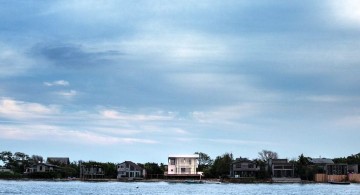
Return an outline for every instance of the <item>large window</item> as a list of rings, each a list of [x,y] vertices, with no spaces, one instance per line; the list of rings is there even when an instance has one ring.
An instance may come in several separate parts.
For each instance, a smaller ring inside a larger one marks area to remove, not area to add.
[[[170,160],[170,165],[175,165],[175,159],[170,159],[169,162]]]
[[[185,173],[186,171],[186,169],[185,168],[181,168],[181,173]]]

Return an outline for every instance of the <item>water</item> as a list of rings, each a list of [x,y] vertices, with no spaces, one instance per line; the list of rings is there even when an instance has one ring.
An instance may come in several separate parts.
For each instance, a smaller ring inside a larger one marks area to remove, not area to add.
[[[0,195],[7,194],[13,194],[46,195],[50,194],[53,195],[72,194],[91,195],[106,194],[104,195],[123,194],[133,195],[144,194],[226,194],[230,194],[271,195],[281,194],[302,195],[321,195],[336,194],[343,195],[347,194],[356,195],[360,195],[360,184],[342,185],[320,184],[187,184],[177,183],[175,184],[163,182],[156,182],[152,183],[148,182],[124,183],[120,182],[84,182],[76,181],[64,182],[42,181],[10,181],[0,180]]]

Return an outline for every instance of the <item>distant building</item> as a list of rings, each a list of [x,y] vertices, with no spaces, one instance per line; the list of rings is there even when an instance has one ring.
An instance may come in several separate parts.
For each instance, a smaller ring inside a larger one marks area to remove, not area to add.
[[[104,178],[105,173],[103,168],[101,165],[94,163],[90,162],[86,163],[87,162],[81,162],[81,160],[79,164],[80,168],[80,179],[86,180],[87,179],[93,179]]]
[[[271,173],[272,177],[279,178],[286,177],[290,177],[290,178],[294,177],[294,165],[293,163],[289,163],[287,159],[270,159],[268,163],[271,170]]]
[[[326,158],[310,158],[309,162],[311,166],[312,165],[316,166],[317,170],[317,173],[325,173],[326,175],[327,171],[327,165],[330,165],[335,164],[332,159]]]
[[[59,166],[47,163],[39,163],[35,164],[25,169],[25,174],[39,172],[50,172],[59,171],[61,168]]]
[[[197,172],[199,155],[170,155],[168,158],[168,170],[166,174],[164,175],[171,176],[199,176],[199,173]]]
[[[230,177],[237,178],[239,178],[256,177],[256,176],[260,170],[260,168],[255,161],[252,161],[246,158],[240,158],[242,157],[238,158],[234,161],[232,163],[230,167]]]
[[[340,163],[336,163],[338,164],[328,164],[326,167],[326,174],[329,175],[347,175],[348,173],[348,165],[346,164]]]
[[[70,163],[70,161],[68,157],[48,157],[47,159],[47,163],[62,165],[69,165]]]
[[[310,163],[316,166],[318,170],[319,173],[323,173],[329,175],[347,175],[348,173],[348,165],[343,163],[337,163],[335,164],[332,159],[324,158],[312,158],[311,160],[310,158]]]
[[[136,164],[131,161],[126,161],[117,165],[117,177],[118,179],[125,178],[141,178],[145,176],[145,169],[142,168]]]

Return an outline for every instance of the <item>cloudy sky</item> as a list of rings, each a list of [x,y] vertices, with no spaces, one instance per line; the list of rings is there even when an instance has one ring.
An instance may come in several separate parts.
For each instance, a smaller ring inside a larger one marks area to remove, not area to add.
[[[166,162],[168,154],[191,154],[197,151],[205,152],[214,158],[226,152],[231,152],[236,156],[255,158],[262,149],[276,151],[282,158],[293,158],[302,154],[313,157],[340,157],[360,152],[360,3],[355,0],[305,0],[301,1],[249,0],[236,0],[218,1],[196,0],[172,1],[162,0],[146,1],[138,0],[132,1],[66,0],[30,1],[0,1],[0,150],[20,151],[45,156],[69,156],[71,160],[92,160],[118,162],[129,160],[136,162]]]

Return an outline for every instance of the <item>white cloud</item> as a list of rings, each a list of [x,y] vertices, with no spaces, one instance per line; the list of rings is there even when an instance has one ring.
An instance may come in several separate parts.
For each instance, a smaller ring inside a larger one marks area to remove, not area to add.
[[[158,122],[166,121],[174,117],[170,114],[164,115],[158,114],[164,112],[157,112],[157,114],[146,115],[142,114],[123,114],[113,110],[104,110],[101,114],[83,111],[71,112],[65,112],[59,109],[59,106],[54,105],[48,106],[37,103],[19,101],[8,98],[2,98],[0,101],[0,118],[3,118],[5,123],[0,124],[0,127],[3,139],[22,140],[34,140],[49,139],[53,138],[61,142],[70,142],[86,144],[100,144],[104,145],[115,144],[153,144],[158,143],[156,140],[143,138],[144,135],[148,136],[158,133],[157,129],[162,129],[162,125],[156,124]],[[174,132],[181,134],[187,133],[178,128],[173,128]],[[122,120],[113,120],[115,119],[124,119]]]
[[[226,144],[239,145],[274,145],[275,143],[270,142],[258,141],[248,140],[232,139],[203,139],[206,141],[222,144]]]
[[[7,118],[29,118],[46,117],[50,114],[55,114],[58,112],[58,108],[55,106],[45,106],[37,103],[33,103],[18,101],[8,98],[2,98],[0,101],[0,115]]]
[[[190,114],[192,118],[200,122],[205,123],[229,123],[240,122],[237,120],[244,118],[255,115],[258,113],[260,113],[261,109],[258,105],[250,103],[243,103],[245,104],[240,104],[236,105],[219,107],[212,110],[204,111],[195,111],[191,113]]]
[[[176,132],[174,133],[185,135],[189,134],[189,132],[183,129],[179,128],[174,128],[170,130],[174,132]]]
[[[11,76],[23,74],[33,67],[34,63],[34,61],[27,57],[23,52],[16,49],[11,48],[7,46],[3,46],[0,42],[0,77],[3,76]]]
[[[350,116],[346,116],[341,118],[337,120],[335,120],[335,124],[341,127],[352,128],[356,128],[357,130],[360,126],[360,115],[352,115]]]
[[[133,138],[121,138],[113,136],[109,136],[88,131],[77,131],[64,128],[56,126],[46,125],[20,125],[16,126],[6,125],[0,125],[0,127],[2,130],[2,138],[16,140],[44,140],[42,139],[58,141],[78,143],[85,144],[99,144],[103,145],[124,144],[132,144],[136,143],[149,144],[154,144],[158,142],[156,141],[147,139]]]
[[[127,129],[123,127],[116,127],[119,125],[115,124],[109,124],[109,123],[107,124],[111,127],[106,127],[99,125],[97,127],[93,127],[93,124],[91,128],[88,128],[89,130],[100,133],[103,133],[115,135],[132,135],[139,134],[143,131],[136,129]]]
[[[72,90],[68,91],[60,91],[55,93],[66,98],[71,98],[77,95],[79,93],[75,90]]]
[[[308,96],[304,98],[305,100],[314,101],[312,102],[317,102],[330,103],[344,101],[349,98],[347,98],[339,96],[323,95],[315,95],[313,96]]]
[[[360,1],[356,0],[340,0],[342,1],[336,0],[332,0],[331,3],[331,7],[335,17],[335,20],[349,26],[355,26],[356,28],[360,27]]]
[[[158,121],[169,120],[173,118],[171,115],[167,115],[151,114],[147,115],[143,114],[133,114],[121,113],[115,110],[114,110],[106,109],[108,110],[104,110],[100,111],[100,115],[104,118],[109,119],[123,120],[130,121]]]
[[[47,86],[69,86],[69,82],[64,80],[57,80],[59,81],[48,82],[44,82],[44,85]]]
[[[177,33],[174,32],[166,34],[166,33],[160,35],[145,28],[146,34],[153,34],[150,36],[139,36],[129,40],[120,42],[119,45],[126,53],[144,56],[154,58],[168,62],[175,64],[179,64],[184,65],[184,63],[193,62],[195,59],[197,62],[223,59],[227,59],[232,53],[232,50],[228,49],[227,44],[221,39],[204,34],[200,34],[191,32]]]

